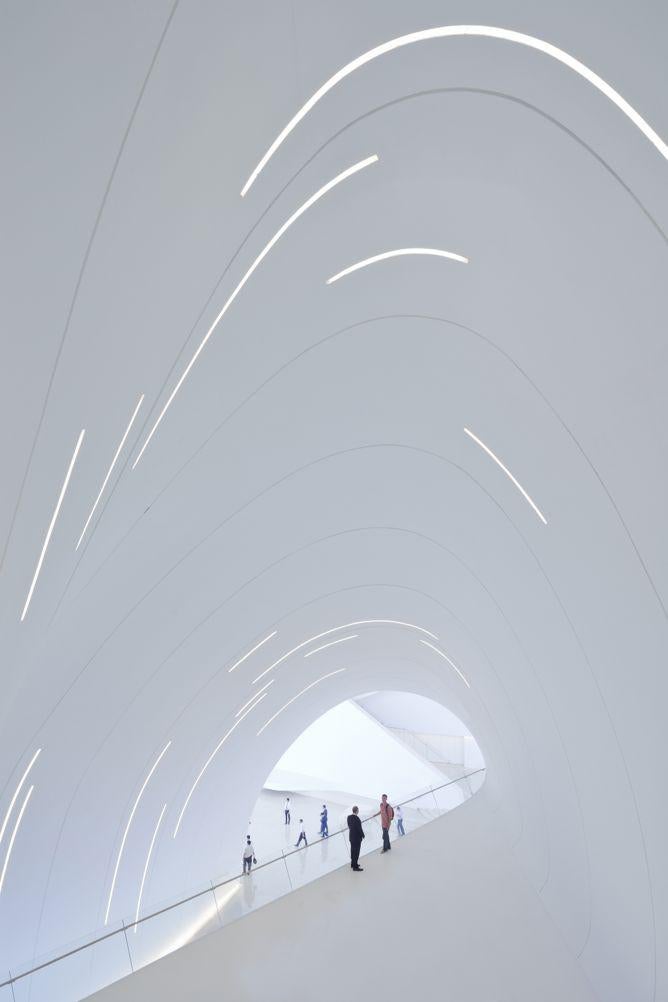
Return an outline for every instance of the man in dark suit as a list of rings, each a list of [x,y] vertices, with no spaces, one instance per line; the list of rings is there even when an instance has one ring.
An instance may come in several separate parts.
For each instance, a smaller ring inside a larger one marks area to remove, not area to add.
[[[352,806],[352,812],[347,819],[351,852],[351,868],[358,873],[364,871],[359,865],[359,856],[362,841],[365,837],[361,821],[358,815],[360,809],[356,806]]]

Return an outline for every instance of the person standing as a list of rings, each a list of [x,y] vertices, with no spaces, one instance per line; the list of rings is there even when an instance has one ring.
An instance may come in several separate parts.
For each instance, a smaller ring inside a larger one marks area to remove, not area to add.
[[[358,815],[360,809],[356,806],[352,806],[352,812],[347,818],[351,855],[351,867],[353,871],[360,872],[364,871],[359,865],[359,857],[362,841],[365,837],[361,821]]]
[[[286,797],[284,808],[285,820],[286,825],[290,824],[290,797]]]
[[[394,815],[394,811],[387,799],[387,795],[383,794],[381,799],[380,810],[383,844],[382,853],[389,851],[391,848],[389,837],[389,828]]]
[[[401,806],[398,805],[395,810],[395,814],[397,825],[397,829],[400,836],[404,836],[405,832],[403,822],[403,815]]]
[[[299,836],[298,841],[294,847],[298,848],[303,840],[306,847],[308,844],[306,835],[304,822],[303,819],[300,819],[300,832]]]
[[[248,835],[243,848],[243,870],[244,876],[246,873],[250,874],[252,864],[256,862],[254,850],[250,835]]]
[[[325,804],[323,804],[323,808],[320,817],[321,825],[320,832],[321,838],[328,837],[328,813],[327,808]]]

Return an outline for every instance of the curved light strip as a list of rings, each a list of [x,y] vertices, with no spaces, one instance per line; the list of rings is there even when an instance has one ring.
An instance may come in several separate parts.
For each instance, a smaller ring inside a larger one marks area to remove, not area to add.
[[[331,641],[312,650],[304,654],[304,658],[306,658],[325,649],[343,642],[357,638],[360,635],[354,634],[356,635],[351,635]]]
[[[1,844],[13,809],[25,781],[33,765],[40,753],[42,749],[38,748],[34,754],[18,784],[4,818],[0,832],[0,844]]]
[[[106,486],[122,449],[128,436],[135,419],[144,399],[144,394],[142,394],[139,399],[128,425],[113,458],[96,499],[74,550],[78,550]]]
[[[20,619],[23,621],[26,615],[41,568],[59,511],[66,492],[73,468],[85,434],[85,429],[82,428],[64,480],[44,541],[42,549]]]
[[[24,813],[31,795],[34,789],[34,784],[29,788],[17,818],[11,837],[9,841],[2,871],[0,875],[0,894],[2,891],[6,873],[8,866],[15,839]]]
[[[239,709],[235,715],[235,717],[239,717],[244,710],[249,707],[251,703],[255,703],[258,699],[259,694],[268,688],[276,679],[272,679],[262,687]]]
[[[555,59],[585,79],[621,110],[658,150],[664,158],[668,158],[668,146],[633,107],[613,88],[595,72],[565,51],[545,41],[530,35],[499,27],[482,25],[446,25],[410,33],[394,38],[367,51],[341,68],[316,91],[290,120],[271,145],[254,169],[242,189],[241,196],[245,195],[268,162],[284,141],[302,120],[321,99],[340,82],[358,69],[377,58],[402,47],[418,42],[448,37],[471,36],[487,37],[516,43],[539,51]]]
[[[360,261],[348,267],[327,279],[326,284],[331,284],[356,271],[378,262],[392,258],[404,256],[419,255],[435,256],[449,259],[466,264],[470,263],[468,258],[456,253],[438,249],[426,248],[401,248],[379,254]]]
[[[255,685],[261,678],[280,664],[293,654],[313,642],[340,630],[354,627],[362,625],[397,625],[413,629],[423,633],[435,640],[439,640],[437,636],[429,631],[414,624],[386,619],[370,619],[372,620],[357,621],[344,624],[330,629],[313,636],[302,642],[287,652],[273,663],[251,682]]]
[[[497,456],[493,453],[491,449],[472,432],[468,428],[464,427],[464,432],[483,449],[502,470],[524,497],[544,524],[547,524],[547,520],[543,514],[519,482]]]
[[[171,403],[208,340],[241,290],[264,258],[295,221],[335,186],[370,165],[378,161],[378,156],[374,154],[355,164],[343,171],[320,188],[303,203],[279,228],[253,262],[222,307],[182,374],[149,433],[132,467],[135,468]]]
[[[284,704],[258,731],[256,736],[258,736],[277,718],[282,712],[302,695],[310,689],[324,680],[347,670],[342,668],[324,675],[308,685]]]
[[[134,932],[136,933],[145,881],[150,861],[158,831],[167,807],[165,802],[159,817],[152,837],[147,856],[142,876],[137,903],[134,928]]]
[[[421,639],[420,642],[431,649],[448,662],[448,664],[452,667],[462,680],[467,687],[470,688],[470,684],[461,671],[451,658],[442,651],[429,642]]]
[[[232,672],[257,650],[277,634],[277,630],[275,630],[257,644],[228,669],[228,672]]]
[[[110,909],[121,859],[127,837],[133,818],[142,795],[150,779],[162,758],[171,744],[171,739],[163,749],[150,770],[138,794],[131,811],[124,831],[116,862],[110,889],[104,922],[105,927],[108,922]]]
[[[192,785],[184,803],[178,818],[176,826],[173,834],[173,839],[177,836],[183,816],[190,800],[195,790],[206,770],[211,763],[218,752],[225,742],[248,714],[264,699],[267,694],[265,691],[236,721],[225,734],[207,760]]]

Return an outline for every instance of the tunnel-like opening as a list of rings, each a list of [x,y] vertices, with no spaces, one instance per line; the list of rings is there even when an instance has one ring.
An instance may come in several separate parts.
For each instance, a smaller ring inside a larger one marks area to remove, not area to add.
[[[454,713],[436,701],[414,693],[384,690],[365,693],[336,704],[310,724],[286,749],[263,784],[249,822],[248,832],[255,860],[283,855],[290,887],[299,886],[349,861],[348,816],[355,804],[365,825],[364,852],[375,851],[382,843],[382,827],[378,815],[382,793],[386,793],[395,813],[388,831],[396,839],[460,805],[481,788],[486,764],[475,737]],[[321,843],[317,853],[304,851],[315,842]]]

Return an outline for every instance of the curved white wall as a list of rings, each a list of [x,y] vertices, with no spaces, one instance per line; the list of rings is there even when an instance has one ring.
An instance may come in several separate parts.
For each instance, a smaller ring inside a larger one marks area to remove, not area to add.
[[[263,779],[296,735],[331,706],[362,691],[410,690],[450,706],[478,738],[485,757],[491,815],[572,951],[605,1002],[652,1002],[668,994],[666,862],[668,823],[660,767],[665,757],[667,554],[663,519],[666,506],[666,161],[626,116],[585,80],[540,52],[492,39],[440,39],[386,55],[342,82],[299,125],[243,200],[238,190],[259,157],[297,108],[337,68],[379,42],[432,24],[499,24],[546,39],[593,67],[666,137],[665,9],[656,3],[536,5],[516,0],[389,5],[364,3],[241,6],[43,4],[36,16],[14,3],[2,17],[7,178],[1,192],[7,237],[0,401],[3,448],[0,599],[3,679],[0,740],[1,818],[35,749],[34,790],[18,831],[0,899],[0,966],[5,968],[85,934],[103,921],[118,848],[136,795],[161,749],[172,742],[146,788],[127,836],[110,914],[112,922],[133,913],[148,845],[163,803],[167,809],[145,891],[145,907],[209,879],[244,825]],[[385,624],[361,626],[358,639],[304,659],[300,650],[278,666],[266,698],[232,733],[194,791],[176,840],[171,835],[193,780],[250,696],[255,675],[309,636],[361,619],[401,620],[423,627],[462,670],[471,688],[411,629]],[[341,170],[376,152],[380,161],[337,186],[300,218],[257,269],[209,341],[135,469],[131,465],[189,358],[246,270],[291,212]],[[328,286],[325,279],[358,259],[401,246],[445,247],[469,256],[469,264],[419,256],[382,262]],[[87,430],[26,617],[20,617],[61,484],[81,428]],[[75,545],[140,393],[146,398],[82,546]],[[545,526],[494,462],[462,431],[466,425],[494,449],[547,515]],[[257,737],[269,716],[311,681],[341,666],[347,670],[310,689]],[[278,634],[230,674],[227,668],[274,629]]]
[[[264,787],[275,790],[339,791],[379,801],[384,790],[393,804],[446,782],[443,773],[416,754],[382,726],[353,699],[334,707],[308,727],[283,754],[264,783]]]

